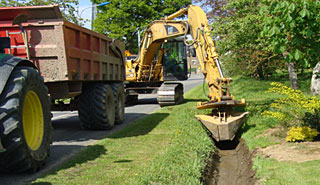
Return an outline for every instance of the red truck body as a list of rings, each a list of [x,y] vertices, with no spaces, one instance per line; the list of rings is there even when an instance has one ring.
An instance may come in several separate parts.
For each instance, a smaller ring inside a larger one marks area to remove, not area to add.
[[[75,96],[81,92],[81,86],[83,82],[96,81],[123,81],[125,77],[124,60],[124,44],[119,41],[114,40],[103,35],[64,20],[57,5],[50,6],[14,7],[0,8],[0,37],[10,37],[11,43],[11,49],[6,49],[6,53],[25,58],[29,58],[35,65],[43,76],[52,98],[61,98]],[[19,25],[12,25],[14,18],[21,14],[28,16],[28,21],[22,24],[28,43],[28,47],[25,46]]]

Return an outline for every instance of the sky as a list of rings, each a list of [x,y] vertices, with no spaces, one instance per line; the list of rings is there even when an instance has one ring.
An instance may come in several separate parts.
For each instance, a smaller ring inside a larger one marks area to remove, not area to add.
[[[87,7],[91,7],[92,6],[92,2],[89,0],[79,0],[79,12],[80,14],[84,8],[89,8],[83,11],[83,13],[81,14],[81,18],[83,18],[85,20],[90,20],[86,22],[84,26],[85,27],[89,29],[91,29],[91,17],[92,9]],[[197,2],[196,5],[198,5]],[[107,1],[109,0],[105,0]]]
[[[80,14],[82,10],[86,8],[87,8],[89,9],[84,10],[82,14],[81,13],[81,18],[91,20],[91,17],[92,9],[87,7],[92,7],[92,2],[89,0],[79,0],[79,12]],[[89,21],[87,21],[84,27],[91,29],[91,22]]]

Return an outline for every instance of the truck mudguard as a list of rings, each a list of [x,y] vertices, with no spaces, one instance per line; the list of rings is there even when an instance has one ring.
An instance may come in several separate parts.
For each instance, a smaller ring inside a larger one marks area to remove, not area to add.
[[[20,65],[24,66],[28,66],[36,68],[34,64],[26,59],[2,53],[0,53],[0,96],[12,72],[15,67]]]

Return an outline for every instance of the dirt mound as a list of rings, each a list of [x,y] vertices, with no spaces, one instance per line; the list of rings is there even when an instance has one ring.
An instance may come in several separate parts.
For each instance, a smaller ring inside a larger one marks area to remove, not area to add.
[[[259,153],[266,157],[270,157],[275,159],[279,161],[285,161],[302,162],[314,160],[320,160],[320,143],[319,141],[317,142],[309,142],[293,143],[289,143],[285,142],[280,144],[270,146],[265,148],[261,148],[257,150],[258,152]]]
[[[240,139],[240,141],[236,140],[232,141],[216,143],[217,149],[217,154],[213,156],[213,159],[211,163],[211,170],[207,171],[208,175],[204,183],[204,184],[215,185],[242,185],[244,184],[249,185],[254,184],[256,180],[255,177],[255,172],[252,168],[252,160],[253,154],[250,152],[243,139]]]
[[[286,133],[286,131],[281,127],[274,127],[276,128],[272,128],[265,130],[265,132],[257,136],[257,137],[261,137],[265,136],[270,138],[280,144],[273,145],[265,148],[259,148],[256,150],[258,155],[259,153],[265,157],[268,157],[273,158],[279,161],[283,161],[302,162],[314,160],[320,160],[320,141],[314,142],[303,142],[289,143],[285,141]]]

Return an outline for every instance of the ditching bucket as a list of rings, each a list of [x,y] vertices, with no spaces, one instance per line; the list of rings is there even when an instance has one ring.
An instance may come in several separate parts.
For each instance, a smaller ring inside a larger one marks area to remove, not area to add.
[[[232,111],[229,115],[226,120],[222,120],[219,116],[205,115],[196,115],[196,117],[212,134],[213,138],[217,141],[233,140],[239,128],[242,126],[243,120],[249,112],[238,112]]]

